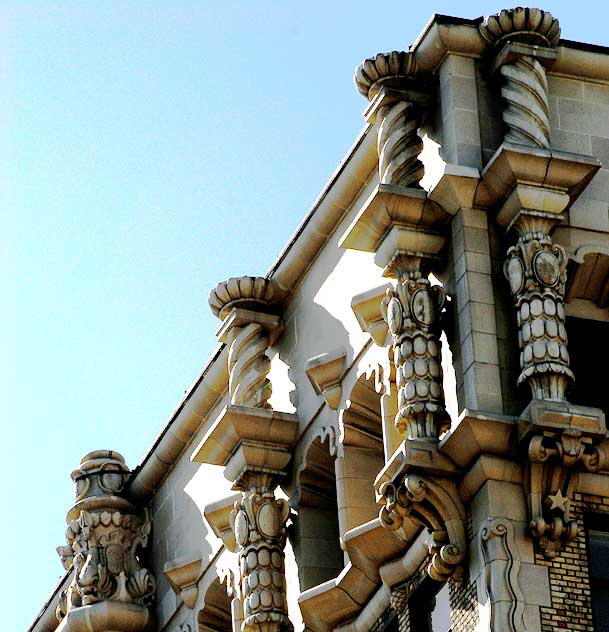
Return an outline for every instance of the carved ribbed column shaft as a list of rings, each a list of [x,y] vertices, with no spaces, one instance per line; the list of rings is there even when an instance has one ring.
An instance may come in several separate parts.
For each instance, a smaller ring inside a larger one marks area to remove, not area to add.
[[[411,53],[394,51],[390,53],[380,53],[374,57],[365,60],[355,71],[354,81],[358,90],[376,106],[375,110],[378,127],[377,147],[379,158],[379,179],[382,184],[393,184],[405,187],[417,187],[424,174],[424,168],[419,158],[422,147],[422,141],[418,133],[421,122],[422,111],[420,106],[421,96],[414,80],[416,70],[414,58]]]
[[[251,407],[270,408],[268,401],[272,393],[271,384],[267,377],[270,369],[270,360],[266,354],[270,344],[269,332],[277,329],[279,322],[277,317],[269,313],[273,310],[274,289],[269,280],[261,277],[242,277],[229,279],[219,284],[209,295],[209,305],[214,314],[224,320],[219,333],[220,339],[229,345],[228,367],[230,400],[232,404]]]
[[[501,93],[504,101],[503,118],[506,127],[505,141],[545,148],[550,148],[550,129],[546,71],[543,64],[550,64],[556,58],[554,49],[558,44],[560,36],[560,27],[558,21],[549,12],[532,8],[519,7],[511,10],[503,10],[497,14],[489,17],[479,26],[481,35],[493,46],[494,68],[499,70],[503,83]]]
[[[269,488],[259,493],[255,485],[243,493],[242,499],[235,503],[230,519],[239,548],[240,590],[244,617],[241,629],[245,632],[273,632],[291,628],[287,610],[284,549],[286,540],[286,522],[289,515],[289,507],[286,500],[275,498],[273,493]]]
[[[518,383],[528,382],[534,399],[565,400],[565,390],[574,377],[569,365],[569,357],[565,324],[564,296],[566,279],[567,255],[563,247],[552,243],[547,229],[535,231],[533,223],[538,223],[537,228],[543,228],[543,223],[536,222],[534,217],[529,221],[519,221],[519,241],[508,250],[504,271],[510,285],[516,309],[521,370]]]
[[[393,263],[398,281],[396,288],[388,291],[381,308],[393,339],[394,359],[396,370],[396,383],[398,391],[398,412],[396,418],[396,427],[410,439],[437,440],[442,432],[447,429],[450,421],[445,405],[443,387],[443,375],[441,366],[440,313],[445,301],[445,294],[441,286],[432,286],[427,275],[426,267],[420,257],[402,254],[395,258]]]

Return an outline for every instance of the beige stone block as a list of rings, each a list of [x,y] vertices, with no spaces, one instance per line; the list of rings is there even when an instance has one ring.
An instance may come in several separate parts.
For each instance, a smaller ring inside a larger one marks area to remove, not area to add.
[[[467,275],[470,301],[471,300],[476,302],[494,304],[493,288],[490,274],[485,274],[474,272],[469,272]]]
[[[495,310],[494,305],[486,303],[480,303],[472,301],[468,304],[471,311],[471,327],[472,331],[495,335],[497,332],[496,327]]]
[[[473,339],[471,333],[465,337],[465,338],[462,342],[461,347],[462,369],[464,374],[465,374],[474,361],[474,354]]]
[[[457,143],[468,143],[473,145],[480,146],[480,133],[477,112],[466,110],[455,110],[453,114],[452,121],[455,127],[456,137]]]
[[[584,83],[580,81],[566,78],[553,76],[550,73],[547,77],[548,81],[548,92],[550,96],[564,97],[570,99],[578,99],[580,100],[584,98]]]
[[[570,224],[574,227],[606,232],[609,232],[609,205],[606,201],[602,201],[589,198],[579,198],[569,210],[569,214]]]
[[[471,78],[475,78],[475,63],[471,58],[453,54],[448,54],[440,67],[440,81],[443,82],[449,80],[451,76],[458,76]]]
[[[480,146],[479,144],[457,143],[455,150],[456,162],[457,164],[481,169],[483,164]]]
[[[471,503],[473,526],[474,532],[478,531],[481,524],[489,517],[500,517],[524,524],[528,524],[528,516],[524,491],[520,485],[501,481],[489,480],[476,495]]]
[[[558,97],[553,96],[549,96],[548,99],[549,119],[551,128],[559,128],[560,126]]]
[[[495,336],[490,334],[474,331],[472,333],[473,340],[474,354],[475,361],[487,364],[493,364],[498,365],[498,356],[496,340]]]
[[[454,75],[445,76],[445,80],[441,82],[441,96],[443,112],[456,109],[464,109],[474,111],[478,109],[475,79],[472,77],[466,77]]]
[[[585,101],[609,105],[609,86],[590,83],[583,84],[584,90],[583,97]]]
[[[604,168],[598,171],[587,186],[582,197],[609,202],[609,169]]]
[[[592,135],[591,138],[591,154],[598,158],[602,164],[604,168],[609,168],[609,138]]]
[[[529,563],[521,563],[520,569],[518,575],[518,581],[525,598],[526,603],[539,606],[551,606],[550,581],[547,567],[537,565]]]
[[[461,212],[463,224],[465,226],[487,230],[488,225],[486,212],[482,210],[469,208],[464,208]]]
[[[587,134],[581,134],[573,132],[564,131],[556,128],[552,128],[551,133],[551,147],[561,151],[579,153],[590,155],[592,152],[590,136]]]
[[[560,129],[572,131],[587,134],[595,134],[603,136],[609,136],[609,104],[590,103],[582,101],[576,101],[569,99],[559,99],[559,125]]]

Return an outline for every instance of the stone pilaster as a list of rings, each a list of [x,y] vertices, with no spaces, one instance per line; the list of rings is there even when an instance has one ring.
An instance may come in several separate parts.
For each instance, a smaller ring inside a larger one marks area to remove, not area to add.
[[[244,632],[277,632],[292,628],[287,612],[284,554],[289,507],[285,500],[276,498],[274,491],[285,473],[297,435],[298,421],[294,415],[272,411],[268,401],[271,393],[271,385],[267,377],[270,367],[267,351],[281,329],[274,288],[268,279],[258,277],[243,277],[220,283],[210,294],[209,303],[212,311],[224,321],[217,333],[219,340],[229,345],[228,365],[230,403],[214,422],[193,454],[192,460],[224,466],[224,475],[242,495],[235,503],[230,515],[230,525],[235,537],[239,561],[238,603],[233,605],[241,620],[240,629]]]
[[[102,632],[106,630],[127,631],[144,630],[152,622],[149,607],[154,603],[156,584],[154,576],[142,563],[142,556],[147,548],[151,524],[146,512],[138,508],[125,496],[124,487],[130,472],[121,455],[114,451],[100,450],[88,454],[81,460],[80,465],[71,475],[75,488],[75,503],[67,513],[66,546],[57,547],[65,569],[73,568],[73,577],[69,587],[62,595],[57,612],[61,630],[78,629],[83,620],[91,621],[89,629]]]

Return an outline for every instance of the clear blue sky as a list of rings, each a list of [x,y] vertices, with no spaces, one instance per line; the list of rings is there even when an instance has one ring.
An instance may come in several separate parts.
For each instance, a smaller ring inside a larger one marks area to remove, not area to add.
[[[73,495],[69,474],[85,452],[101,448],[117,449],[134,468],[214,347],[217,322],[206,307],[207,290],[229,275],[264,274],[362,127],[365,102],[352,85],[352,70],[366,55],[409,46],[433,12],[474,17],[503,7],[490,2],[269,2],[265,1],[221,2],[99,2],[0,2],[0,157],[2,166],[0,275],[2,291],[2,397],[9,483],[1,529],[4,548],[0,593],[11,597],[3,609],[4,630],[25,630],[63,571],[54,549],[64,542],[64,517]],[[606,27],[609,10],[602,2],[544,2],[562,22],[563,37],[607,45]]]

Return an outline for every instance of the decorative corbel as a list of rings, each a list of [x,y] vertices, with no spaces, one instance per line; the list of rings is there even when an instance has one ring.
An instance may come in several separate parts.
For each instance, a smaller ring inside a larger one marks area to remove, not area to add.
[[[586,437],[578,430],[564,430],[556,433],[548,432],[533,435],[528,445],[528,458],[526,482],[530,520],[530,528],[545,556],[550,559],[554,558],[564,545],[576,539],[579,532],[579,525],[571,516],[571,504],[580,471],[595,472],[606,467],[606,454],[593,443],[592,437]]]
[[[180,595],[185,605],[190,609],[194,609],[199,593],[198,582],[200,575],[202,558],[199,556],[194,558],[188,557],[173,560],[166,562],[163,571],[175,593]]]
[[[401,530],[406,517],[428,530],[430,537],[428,544],[431,560],[427,567],[427,572],[430,577],[438,581],[444,581],[450,578],[459,578],[462,572],[461,563],[464,559],[466,548],[465,520],[466,514],[455,483],[445,478],[438,479],[413,473],[409,473],[393,482],[385,482],[380,486],[379,493],[382,506],[379,516],[382,524],[404,540],[408,540]]]
[[[343,373],[346,357],[346,351],[343,349],[338,349],[333,351],[321,354],[306,361],[305,366],[305,372],[317,394],[321,394],[324,399],[330,408],[336,410],[340,402],[342,394],[341,380]]]
[[[380,286],[354,296],[351,302],[351,306],[361,328],[365,332],[369,333],[376,344],[381,347],[385,347],[388,333],[388,329],[387,324],[380,310],[380,305],[388,290],[392,288],[391,284],[387,283]]]

